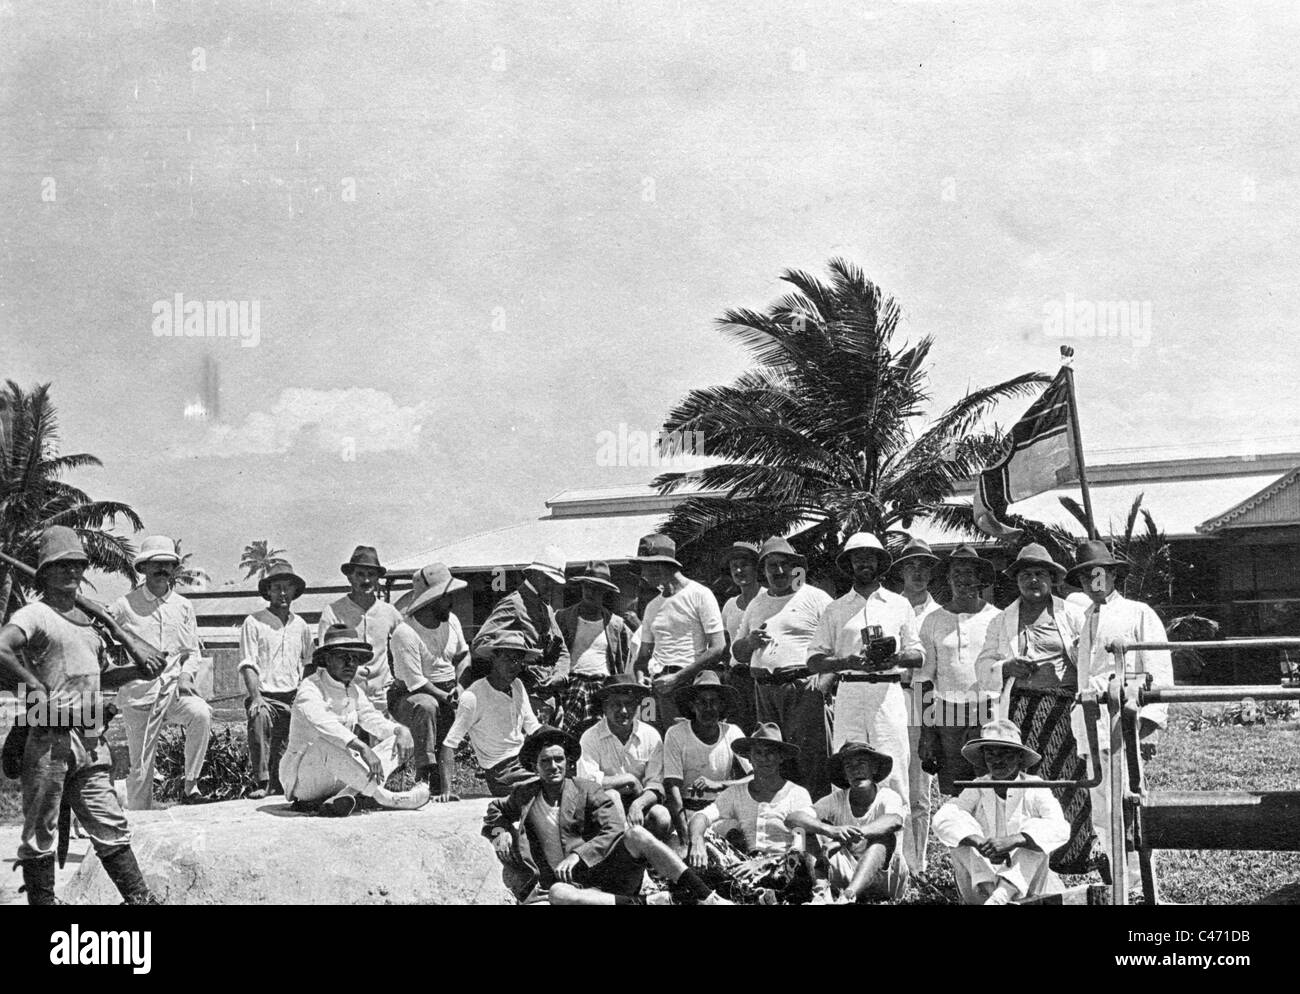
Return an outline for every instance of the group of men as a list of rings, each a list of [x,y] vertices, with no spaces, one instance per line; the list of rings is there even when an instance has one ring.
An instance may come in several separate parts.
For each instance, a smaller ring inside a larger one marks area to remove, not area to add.
[[[1002,612],[986,602],[995,567],[968,546],[941,561],[921,541],[910,541],[896,560],[869,532],[851,535],[836,560],[852,587],[838,599],[807,580],[805,558],[782,538],[730,547],[723,562],[739,592],[720,607],[710,588],[686,576],[668,535],[645,536],[635,556],[644,585],[657,591],[640,621],[608,606],[618,588],[606,563],[590,563],[573,578],[559,549],[544,549],[468,642],[451,604],[465,584],[438,562],[415,573],[410,591],[393,604],[378,594],[387,571],[374,548],[360,545],[341,567],[351,589],[324,609],[314,633],[292,607],[307,585],[287,564],[269,570],[257,587],[268,606],[242,623],[238,668],[244,685],[254,798],[282,793],[296,806],[337,818],[365,804],[403,810],[453,800],[457,749],[467,742],[494,798],[485,825],[511,890],[525,903],[638,903],[647,866],[684,898],[724,904],[710,876],[730,849],[752,858],[805,854],[820,904],[902,896],[910,874],[925,869],[932,774],[949,800],[933,819],[935,835],[960,851],[953,861],[962,900],[999,905],[1055,886],[1047,859],[1077,832],[1051,790],[1001,787],[955,791],[958,779],[1033,780],[1023,770],[1044,760],[1043,708],[1067,718],[1077,744],[1088,740],[1074,695],[1081,689],[1103,690],[1114,669],[1108,645],[1165,639],[1155,612],[1114,590],[1124,568],[1100,542],[1083,543],[1069,572],[1037,545],[1026,546],[1008,569],[1021,596]],[[180,723],[185,733],[184,801],[204,801],[199,782],[212,714],[193,686],[199,647],[193,607],[173,589],[176,547],[165,535],[146,538],[134,563],[142,582],[99,619],[84,617],[74,600],[87,560],[75,533],[54,527],[43,536],[37,575],[43,598],[19,611],[0,632],[0,674],[55,695],[117,686],[130,750],[127,807],[150,806],[159,728]],[[120,864],[123,893],[148,894],[127,864],[130,834],[105,770],[102,728],[83,726],[33,733],[22,758],[25,820],[21,858],[30,899],[52,900],[53,831],[63,785],[102,859]],[[1110,827],[1104,791],[1093,791],[1092,824],[1104,851]],[[1157,684],[1173,682],[1167,653],[1145,653],[1142,662]],[[1068,574],[1089,598],[1086,611],[1051,592]],[[1152,748],[1165,715],[1150,707],[1142,715],[1144,749]],[[417,780],[410,790],[388,789],[389,775],[408,760]],[[579,601],[558,613],[552,605],[569,582],[582,588]],[[103,652],[116,638],[127,646],[127,665],[110,665]],[[942,608],[929,593],[938,573],[950,592]]]

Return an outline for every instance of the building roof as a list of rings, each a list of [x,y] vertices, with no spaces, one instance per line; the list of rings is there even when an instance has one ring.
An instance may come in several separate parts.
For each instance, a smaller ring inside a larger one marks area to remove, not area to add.
[[[1300,467],[1279,478],[1226,511],[1198,525],[1196,531],[1208,535],[1224,529],[1231,529],[1282,526],[1300,524],[1300,487],[1293,486],[1300,477]]]

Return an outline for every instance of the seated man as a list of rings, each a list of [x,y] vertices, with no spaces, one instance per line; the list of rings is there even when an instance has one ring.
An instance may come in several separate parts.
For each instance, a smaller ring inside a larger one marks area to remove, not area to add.
[[[379,714],[356,679],[359,668],[370,660],[375,649],[345,625],[330,626],[323,641],[313,654],[313,671],[300,684],[292,708],[288,746],[280,765],[280,777],[287,799],[307,805],[319,803],[322,815],[344,817],[356,808],[358,793],[386,808],[417,809],[429,801],[428,785],[422,783],[409,792],[392,792],[383,787],[388,776],[410,756],[414,746],[410,731]],[[362,742],[357,729],[364,730],[372,745]]]
[[[458,801],[459,797],[452,792],[456,750],[467,737],[489,788],[494,797],[507,796],[515,785],[532,779],[533,773],[520,765],[518,756],[526,736],[541,727],[520,678],[526,661],[541,659],[542,651],[528,644],[523,632],[501,629],[482,644],[491,661],[491,668],[487,676],[476,680],[462,693],[453,725],[447,733],[439,752],[440,802]]]
[[[576,775],[580,779],[592,781],[609,791],[624,812],[628,825],[645,827],[660,839],[667,839],[673,827],[667,808],[663,806],[663,742],[657,730],[636,718],[642,701],[651,691],[629,673],[609,675],[596,695],[595,702],[605,717],[582,734]]]
[[[1059,891],[1061,884],[1049,867],[1049,855],[1069,839],[1071,829],[1050,789],[983,788],[967,789],[942,807],[931,822],[934,833],[941,842],[951,847],[954,878],[963,904],[1005,905],[1014,900]],[[963,747],[963,756],[978,768],[980,756],[989,773],[977,779],[1035,781],[1022,770],[1038,763],[1041,755],[1022,744],[1020,732],[1015,723],[1001,718],[984,726],[981,737]]]
[[[893,758],[860,742],[846,742],[829,761],[828,771],[833,787],[830,793],[816,802],[813,815],[799,811],[789,817],[790,824],[826,841],[822,860],[830,886],[839,892],[835,904],[853,904],[867,897],[897,900],[906,892],[909,871],[898,842],[908,807],[894,789],[878,786],[892,772]]]
[[[732,745],[744,735],[740,728],[722,719],[729,718],[740,709],[739,694],[733,686],[723,683],[717,671],[705,670],[698,674],[693,684],[677,693],[675,703],[680,713],[691,716],[690,721],[678,721],[668,732],[664,741],[664,782],[667,806],[680,840],[689,842],[687,819],[689,814],[702,810],[714,801],[722,791],[749,776],[749,765],[735,755]]]
[[[645,903],[640,894],[647,864],[663,877],[694,894],[703,904],[727,904],[668,848],[643,827],[627,826],[610,792],[589,781],[569,777],[568,766],[579,758],[579,745],[573,737],[556,728],[545,725],[528,736],[519,753],[519,762],[537,778],[517,787],[505,798],[490,802],[482,831],[491,843],[508,876],[520,880],[515,892],[524,904],[583,905],[631,905]]]

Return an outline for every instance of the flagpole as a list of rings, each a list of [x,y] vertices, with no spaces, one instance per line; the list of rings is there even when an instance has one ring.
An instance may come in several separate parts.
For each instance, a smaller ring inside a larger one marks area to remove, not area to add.
[[[1072,439],[1075,452],[1089,539],[1098,539],[1087,476],[1080,430],[1073,375],[1072,362],[1074,352],[1073,347],[1064,345],[1060,347],[1062,366],[1065,373]]]

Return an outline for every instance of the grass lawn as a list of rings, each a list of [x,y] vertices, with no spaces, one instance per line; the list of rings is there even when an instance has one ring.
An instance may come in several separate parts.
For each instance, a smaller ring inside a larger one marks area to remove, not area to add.
[[[1146,767],[1151,790],[1300,790],[1300,721],[1272,721],[1263,725],[1220,725],[1225,708],[1175,708],[1155,760]],[[1165,900],[1191,904],[1241,904],[1255,902],[1269,893],[1300,881],[1300,853],[1192,851],[1177,852],[1165,851],[1156,854],[1156,867]],[[947,849],[932,839],[929,872],[915,878],[906,904],[939,904],[956,902]],[[470,754],[461,752],[454,787],[463,797],[487,794]],[[0,779],[0,823],[21,822],[20,798],[17,782]],[[125,773],[126,755],[119,722],[115,722],[110,735],[117,777]],[[242,724],[231,723],[232,734],[242,739]],[[1083,883],[1088,877],[1066,878],[1066,884]]]

